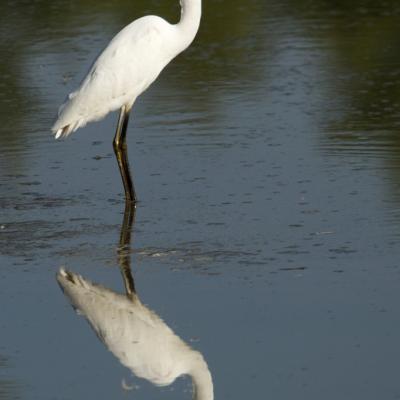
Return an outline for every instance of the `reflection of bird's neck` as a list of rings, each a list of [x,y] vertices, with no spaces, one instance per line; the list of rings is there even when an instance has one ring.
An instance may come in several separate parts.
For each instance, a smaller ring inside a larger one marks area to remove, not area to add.
[[[199,28],[201,16],[201,0],[180,0],[181,8],[181,17],[180,21],[177,25],[178,29],[180,29],[182,33],[181,37],[183,38],[185,48],[190,45],[194,38]]]
[[[188,373],[191,377],[193,382],[193,391],[194,389],[193,398],[195,400],[213,400],[214,397],[213,392],[213,384],[211,374],[209,370],[208,366],[204,359],[200,353],[196,351],[192,351],[191,353],[189,370]]]

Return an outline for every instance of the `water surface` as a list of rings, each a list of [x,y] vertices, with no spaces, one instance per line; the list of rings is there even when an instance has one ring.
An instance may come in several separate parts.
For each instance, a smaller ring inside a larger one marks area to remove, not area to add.
[[[131,246],[131,266],[139,296],[185,341],[203,354],[212,373],[216,399],[270,398],[279,399],[399,399],[399,322],[400,154],[400,65],[399,46],[400,8],[396,2],[354,2],[249,0],[246,4],[235,0],[206,2],[199,36],[189,50],[177,58],[135,105],[128,132],[129,156],[139,199]],[[62,265],[122,294],[123,290],[118,254],[124,207],[123,191],[111,145],[117,116],[112,115],[77,132],[65,141],[54,141],[49,130],[61,101],[77,86],[96,54],[121,27],[143,14],[154,13],[176,22],[180,11],[176,1],[45,1],[1,3],[0,50],[2,57],[0,91],[0,275],[1,331],[0,356],[0,399],[138,398],[190,399],[190,380],[183,379],[161,389],[135,377],[106,351],[83,319],[75,315],[56,283],[55,274]],[[136,388],[127,393],[121,380]]]

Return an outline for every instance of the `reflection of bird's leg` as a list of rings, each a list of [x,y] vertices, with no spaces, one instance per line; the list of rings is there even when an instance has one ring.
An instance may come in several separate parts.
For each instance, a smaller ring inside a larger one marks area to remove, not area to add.
[[[130,203],[126,203],[125,208],[123,223],[121,229],[119,245],[118,250],[118,262],[120,267],[124,282],[126,293],[128,297],[132,300],[134,300],[136,296],[136,292],[135,288],[134,281],[131,271],[131,267],[130,250],[132,227],[134,222],[135,216],[135,207]]]
[[[126,201],[130,203],[136,203],[136,196],[134,187],[132,179],[130,173],[128,159],[127,154],[126,135],[127,127],[129,119],[130,108],[123,106],[120,113],[118,121],[117,128],[113,143],[114,150],[118,163],[124,187],[125,193]]]

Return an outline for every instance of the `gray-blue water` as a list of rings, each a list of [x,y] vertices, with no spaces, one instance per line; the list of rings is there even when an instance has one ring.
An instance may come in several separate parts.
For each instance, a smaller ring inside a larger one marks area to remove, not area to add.
[[[139,296],[184,340],[203,354],[212,373],[216,399],[315,399],[368,400],[400,398],[399,368],[400,304],[399,246],[400,234],[400,56],[399,50],[400,8],[397,2],[261,0],[205,1],[201,29],[193,45],[164,71],[156,83],[136,102],[128,130],[129,157],[139,199],[131,246],[131,266]],[[117,256],[124,210],[123,190],[111,145],[117,114],[83,128],[65,141],[55,141],[49,132],[59,104],[77,85],[98,52],[120,28],[141,15],[155,13],[176,22],[180,13],[177,1],[88,1],[42,0],[29,3],[3,1],[0,6],[0,74],[0,399],[191,399],[190,379],[181,379],[162,389],[134,377],[100,342],[83,318],[76,315],[56,283],[55,274],[62,265],[122,294],[123,287]],[[132,391],[123,390],[122,380],[137,387]]]

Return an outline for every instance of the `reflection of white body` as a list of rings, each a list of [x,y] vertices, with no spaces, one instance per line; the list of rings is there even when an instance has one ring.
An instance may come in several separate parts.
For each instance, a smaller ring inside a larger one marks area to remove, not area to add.
[[[66,136],[91,121],[99,120],[112,111],[123,108],[128,112],[139,95],[149,87],[163,69],[171,60],[188,47],[193,40],[199,27],[201,12],[201,0],[181,0],[182,14],[180,22],[174,25],[157,16],[145,16],[134,21],[117,34],[99,56],[78,89],[69,95],[66,101],[60,108],[58,118],[52,128],[57,138]]]
[[[211,375],[207,365],[201,354],[191,348],[176,335],[162,320],[159,316],[142,304],[137,296],[133,295],[132,299],[90,282],[79,275],[61,269],[57,275],[57,279],[65,294],[79,314],[85,316],[96,333],[106,346],[120,361],[124,365],[133,371],[136,376],[146,379],[157,385],[169,385],[179,376],[185,374],[191,375],[194,388],[194,398],[200,400],[213,400],[213,387]]]

